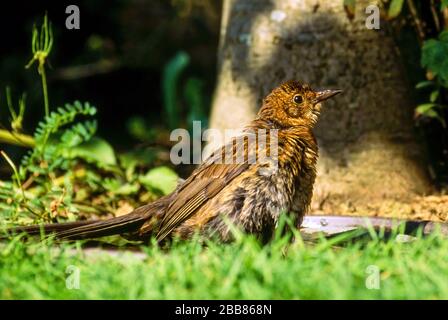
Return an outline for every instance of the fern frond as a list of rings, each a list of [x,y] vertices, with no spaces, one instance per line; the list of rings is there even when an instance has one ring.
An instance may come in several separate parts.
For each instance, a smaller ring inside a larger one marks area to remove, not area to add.
[[[87,102],[82,105],[80,101],[76,101],[72,104],[67,104],[63,107],[59,107],[56,111],[51,112],[50,115],[38,124],[34,138],[35,136],[36,145],[45,145],[50,135],[56,132],[63,126],[73,122],[77,116],[81,115],[88,116],[92,116],[96,114],[97,110]]]
[[[63,166],[66,161],[61,155],[64,149],[73,147],[91,139],[95,133],[97,128],[97,124],[95,120],[86,121],[74,124],[68,127],[67,126],[71,124],[80,116],[86,116],[90,117],[96,114],[97,110],[87,102],[83,104],[76,100],[73,104],[67,104],[63,107],[58,108],[37,125],[34,136],[36,144],[35,148],[22,158],[20,174],[23,178],[28,172],[33,172],[42,173],[51,171]],[[46,166],[41,166],[43,161]]]

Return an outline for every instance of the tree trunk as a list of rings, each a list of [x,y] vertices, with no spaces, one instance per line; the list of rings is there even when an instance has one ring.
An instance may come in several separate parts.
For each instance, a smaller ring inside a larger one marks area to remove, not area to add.
[[[252,119],[266,94],[284,80],[295,79],[309,83],[312,87],[344,89],[344,93],[325,103],[320,120],[315,130],[320,149],[317,180],[315,185],[312,209],[316,211],[345,214],[355,211],[361,213],[375,203],[393,199],[402,201],[415,195],[428,193],[431,189],[424,163],[424,156],[414,134],[412,114],[413,110],[410,87],[404,76],[398,52],[383,20],[379,30],[368,30],[365,24],[365,7],[373,1],[357,0],[354,21],[348,18],[340,0],[225,0],[224,4],[219,53],[218,80],[212,108],[211,127],[220,129],[240,127]]]

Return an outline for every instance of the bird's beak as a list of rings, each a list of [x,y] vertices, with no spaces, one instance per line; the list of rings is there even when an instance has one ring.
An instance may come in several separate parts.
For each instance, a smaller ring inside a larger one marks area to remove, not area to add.
[[[318,103],[328,99],[342,92],[342,90],[322,90],[317,92],[316,91],[316,96],[314,100],[314,103]]]

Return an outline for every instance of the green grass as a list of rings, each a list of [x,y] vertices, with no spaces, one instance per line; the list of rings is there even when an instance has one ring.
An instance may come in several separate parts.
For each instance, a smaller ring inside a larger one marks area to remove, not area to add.
[[[409,243],[376,240],[334,248],[335,241],[322,239],[316,244],[308,244],[298,241],[290,245],[285,238],[280,238],[265,246],[261,246],[252,238],[247,236],[233,244],[223,245],[211,243],[204,247],[196,243],[175,244],[171,250],[162,250],[154,246],[146,247],[143,259],[137,259],[131,255],[112,257],[108,255],[86,257],[77,245],[63,245],[60,250],[55,250],[56,244],[23,243],[16,238],[4,244],[0,250],[0,299],[7,299],[373,299],[413,299],[448,298],[448,283],[446,279],[448,271],[448,242],[440,237],[434,236]],[[366,289],[366,280],[369,275],[367,268],[372,265],[378,267],[381,272],[380,289]],[[79,270],[79,289],[68,289],[65,282],[70,273],[65,272],[69,266],[76,266]]]

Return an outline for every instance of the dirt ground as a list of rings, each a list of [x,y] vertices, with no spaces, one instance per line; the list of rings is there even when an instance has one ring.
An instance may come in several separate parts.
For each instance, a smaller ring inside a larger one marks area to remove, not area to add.
[[[417,220],[448,221],[448,190],[440,193],[427,196],[416,196],[405,200],[401,199],[390,199],[362,204],[354,204],[349,201],[335,203],[327,202],[319,208],[312,208],[311,215],[320,215],[325,214],[359,216],[373,216],[408,219]]]

